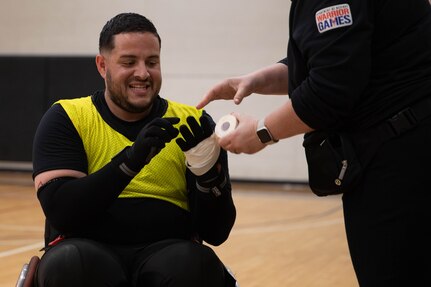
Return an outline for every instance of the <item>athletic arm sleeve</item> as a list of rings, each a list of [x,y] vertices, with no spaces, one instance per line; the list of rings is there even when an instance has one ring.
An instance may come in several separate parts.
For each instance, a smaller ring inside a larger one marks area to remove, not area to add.
[[[124,152],[122,152],[110,162],[98,171],[90,175],[80,178],[57,178],[50,181],[38,189],[38,198],[46,217],[52,226],[62,233],[66,234],[89,228],[106,215],[106,211],[132,179],[120,170],[119,166],[124,156]]]
[[[211,245],[217,246],[223,243],[227,239],[234,224],[236,216],[236,209],[233,202],[231,190],[232,190],[229,175],[227,153],[225,150],[221,149],[217,164],[206,174],[211,176],[216,174],[216,179],[211,181],[213,186],[206,186],[207,192],[202,192],[202,187],[196,184],[197,182],[196,176],[187,169],[187,175],[190,194],[190,207],[195,227],[200,238]]]

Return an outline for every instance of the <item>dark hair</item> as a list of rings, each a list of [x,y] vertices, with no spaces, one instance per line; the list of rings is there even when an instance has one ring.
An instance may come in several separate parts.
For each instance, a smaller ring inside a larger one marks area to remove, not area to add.
[[[106,50],[111,50],[114,48],[114,44],[113,40],[114,36],[121,33],[134,32],[148,32],[153,34],[157,37],[159,41],[159,45],[161,45],[161,39],[154,24],[150,20],[143,16],[139,14],[133,13],[122,13],[117,15],[108,21],[102,29],[99,39],[99,51]]]

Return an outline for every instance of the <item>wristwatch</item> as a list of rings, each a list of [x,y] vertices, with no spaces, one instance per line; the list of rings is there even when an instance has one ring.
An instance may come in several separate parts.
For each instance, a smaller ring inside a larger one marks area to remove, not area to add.
[[[259,139],[263,144],[272,144],[278,142],[278,140],[274,139],[272,135],[264,123],[264,119],[260,119],[258,122],[257,128],[256,132]]]

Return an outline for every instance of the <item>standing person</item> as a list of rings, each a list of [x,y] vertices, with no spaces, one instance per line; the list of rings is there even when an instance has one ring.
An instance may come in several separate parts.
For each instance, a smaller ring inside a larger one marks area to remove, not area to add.
[[[96,60],[97,69],[105,81],[105,89],[87,97],[58,101],[46,113],[40,123],[34,139],[34,183],[40,203],[47,219],[46,250],[38,267],[37,286],[173,286],[177,287],[234,286],[234,280],[211,248],[203,244],[220,245],[227,239],[235,220],[236,212],[232,198],[226,151],[220,149],[213,135],[214,121],[205,111],[162,98],[159,94],[162,82],[160,56],[161,41],[155,26],[144,16],[133,13],[122,13],[109,20],[100,32],[99,51]]]
[[[290,14],[290,30],[287,57],[278,63],[243,76],[226,79],[210,89],[196,107],[201,108],[216,99],[233,99],[237,105],[246,97],[253,93],[264,94],[288,94],[289,98],[285,104],[269,113],[265,118],[259,121],[251,116],[235,113],[239,123],[237,129],[219,140],[221,147],[236,153],[256,153],[270,143],[303,133],[331,130],[353,133],[353,144],[363,167],[363,177],[357,186],[343,195],[345,226],[352,261],[360,286],[431,286],[431,238],[428,231],[431,220],[429,176],[431,157],[431,14],[429,0],[392,1],[386,0],[309,1],[305,0],[292,0]]]

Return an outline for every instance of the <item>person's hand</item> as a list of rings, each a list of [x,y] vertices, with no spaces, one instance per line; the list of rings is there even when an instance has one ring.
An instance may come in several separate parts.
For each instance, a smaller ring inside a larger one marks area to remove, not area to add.
[[[219,83],[212,88],[206,93],[202,99],[196,106],[199,109],[203,108],[209,103],[214,100],[222,99],[227,100],[233,99],[236,104],[240,104],[244,98],[250,95],[253,91],[252,87],[253,83],[252,78],[247,76],[238,77],[227,79]]]
[[[218,143],[222,148],[231,152],[237,154],[243,153],[250,154],[256,153],[264,148],[266,145],[261,143],[256,133],[257,125],[258,120],[257,120],[250,116],[237,113],[232,113],[237,119],[238,123],[237,128],[225,136],[218,139]]]
[[[200,125],[194,117],[190,116],[187,119],[187,123],[189,124],[190,128],[186,125],[180,125],[179,130],[183,138],[178,138],[176,141],[179,146],[183,152],[188,151],[196,146],[201,142],[213,134],[213,129],[207,117],[203,116],[200,117]]]
[[[137,173],[147,164],[151,161],[151,159],[161,151],[165,146],[169,142],[179,135],[179,130],[172,125],[179,123],[179,118],[171,118],[156,118],[143,127],[132,146],[126,150],[126,158],[125,164],[133,171]]]
[[[212,168],[217,161],[220,152],[220,148],[215,138],[212,126],[208,117],[204,115],[200,117],[200,125],[195,118],[191,116],[186,119],[189,126],[185,125],[180,126],[179,130],[183,138],[178,138],[176,141],[178,145],[185,154],[188,168],[197,176],[201,176],[202,175]]]

